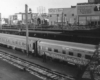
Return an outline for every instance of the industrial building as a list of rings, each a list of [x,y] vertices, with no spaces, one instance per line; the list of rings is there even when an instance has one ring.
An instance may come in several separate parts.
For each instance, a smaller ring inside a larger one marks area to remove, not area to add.
[[[77,12],[76,5],[75,7],[67,8],[50,8],[48,12],[49,12],[49,24],[52,25],[63,25],[61,24],[66,25],[71,24],[75,24],[77,19]]]
[[[88,0],[88,2],[86,3],[77,3],[77,5],[73,7],[69,8],[50,8],[48,12],[49,12],[49,24],[52,25],[93,25],[91,26],[96,25],[100,25],[100,0]]]
[[[100,0],[88,0],[88,4],[89,3],[97,4],[100,3]]]
[[[82,4],[77,4],[77,9],[78,23],[81,25],[100,25],[100,4],[88,4],[90,3],[86,4],[88,3],[84,4],[80,3]]]
[[[14,25],[15,24],[19,24],[17,23],[21,24],[25,24],[25,13],[15,13],[14,15],[10,15],[9,18],[9,24]],[[37,13],[28,13],[28,23],[31,23],[37,25],[37,19],[40,18],[41,22],[43,20],[47,20],[48,18],[48,14],[46,13],[39,14]]]

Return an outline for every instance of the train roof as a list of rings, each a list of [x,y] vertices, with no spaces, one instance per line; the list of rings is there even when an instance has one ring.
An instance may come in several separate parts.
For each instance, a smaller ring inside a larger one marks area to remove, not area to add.
[[[70,49],[75,50],[73,49],[78,50],[90,51],[94,52],[95,51],[95,47],[94,46],[90,47],[91,46],[86,46],[86,47],[82,45],[80,46],[81,45],[76,46],[78,45],[69,44],[65,43],[67,44],[62,43],[64,44],[51,43],[45,42],[40,42],[44,45],[48,45],[51,46],[49,45],[56,46],[61,46],[63,49],[72,50]]]
[[[52,31],[40,30],[28,30],[30,34],[31,33],[38,33],[42,34],[40,33],[51,34],[61,34],[63,32],[57,31]],[[21,30],[23,31],[16,29],[18,30],[12,29],[2,29],[2,31],[15,32],[21,32],[19,31],[24,32],[26,32],[26,30]]]

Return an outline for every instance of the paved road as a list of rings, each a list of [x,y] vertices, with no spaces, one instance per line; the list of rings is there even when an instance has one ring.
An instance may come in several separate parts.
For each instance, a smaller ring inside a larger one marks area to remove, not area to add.
[[[26,71],[23,71],[12,65],[0,59],[0,80],[42,80],[38,78],[37,77],[32,75]]]

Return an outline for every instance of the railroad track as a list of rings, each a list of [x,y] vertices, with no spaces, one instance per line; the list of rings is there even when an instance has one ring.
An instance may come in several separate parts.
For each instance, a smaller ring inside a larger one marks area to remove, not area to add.
[[[51,69],[46,68],[35,63],[33,63],[24,59],[18,57],[10,54],[6,52],[2,51],[0,51],[0,58],[5,61],[21,69],[25,70],[38,77],[44,80],[75,80],[72,76],[68,75],[62,74],[56,71],[54,71]]]

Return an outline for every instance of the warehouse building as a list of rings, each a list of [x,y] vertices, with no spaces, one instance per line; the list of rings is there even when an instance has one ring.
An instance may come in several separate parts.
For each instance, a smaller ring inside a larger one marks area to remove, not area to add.
[[[63,25],[61,24],[65,25],[72,24],[72,25],[76,23],[77,17],[77,12],[76,5],[75,7],[67,8],[50,8],[48,12],[49,12],[49,24],[52,25]]]
[[[100,4],[91,4],[87,3],[89,4],[77,4],[77,11],[78,21],[79,25],[100,25]]]

